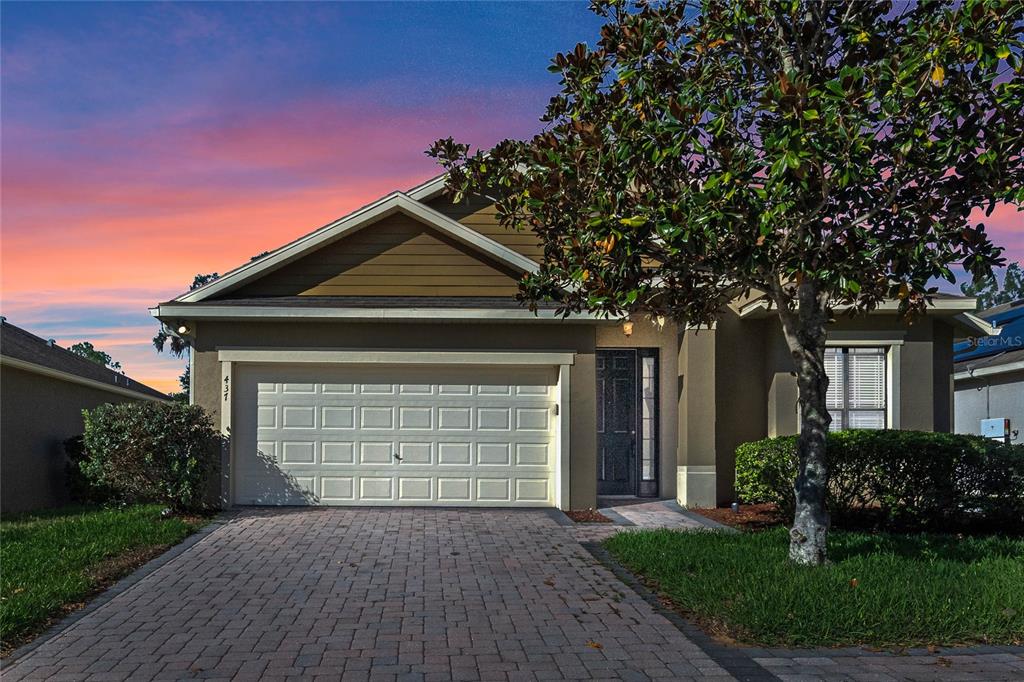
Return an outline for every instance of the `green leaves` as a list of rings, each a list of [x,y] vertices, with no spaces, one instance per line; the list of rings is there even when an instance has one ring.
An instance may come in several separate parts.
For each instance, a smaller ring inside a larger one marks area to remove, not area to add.
[[[678,0],[637,9],[609,11],[598,41],[554,57],[562,85],[545,113],[545,132],[529,140],[500,142],[484,156],[449,139],[437,141],[430,151],[451,173],[449,184],[455,198],[501,190],[497,217],[506,227],[533,232],[545,247],[541,273],[523,284],[525,302],[555,298],[565,311],[600,310],[617,314],[642,309],[696,322],[711,322],[738,288],[768,289],[771,279],[813,282],[828,298],[866,311],[893,294],[889,282],[905,282],[907,306],[924,307],[930,281],[957,262],[981,272],[1001,261],[1000,250],[983,230],[970,233],[972,209],[998,201],[1024,201],[1024,83],[1019,69],[1024,6],[1014,2],[908,3],[892,11],[886,4],[809,0],[736,6],[728,11],[711,2],[696,14]],[[600,247],[612,228],[621,232],[611,253]]]

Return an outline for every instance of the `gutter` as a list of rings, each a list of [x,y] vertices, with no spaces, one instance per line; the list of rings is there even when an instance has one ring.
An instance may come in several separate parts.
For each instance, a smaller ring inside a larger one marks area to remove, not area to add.
[[[539,310],[536,314],[525,309],[410,308],[322,308],[291,306],[269,306],[193,305],[169,303],[150,308],[151,316],[160,319],[211,319],[216,320],[255,319],[260,320],[273,319],[293,321],[309,320],[382,321],[443,321],[514,322],[527,321],[550,322],[606,322],[612,324],[620,324],[621,320],[588,313],[576,314],[565,317],[558,315],[552,310]]]
[[[1024,371],[1024,361],[1017,361],[1015,362],[984,367],[972,368],[953,374],[954,380],[963,380],[981,377],[1010,373],[1018,371]]]

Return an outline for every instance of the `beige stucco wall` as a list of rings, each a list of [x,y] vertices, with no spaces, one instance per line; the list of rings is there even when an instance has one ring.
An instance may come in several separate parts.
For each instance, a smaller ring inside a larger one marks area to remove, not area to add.
[[[715,441],[718,428],[715,369],[718,362],[715,329],[686,329],[681,334],[681,341],[678,353],[678,431],[680,435],[677,447],[676,475],[677,481],[676,499],[683,505],[700,507],[714,505],[717,476],[716,449]]]
[[[734,450],[740,443],[761,438],[795,434],[798,430],[797,389],[794,366],[777,318],[741,320],[735,314],[722,316],[714,331],[716,368],[714,386],[715,421],[714,458],[717,468],[716,498],[719,505],[733,501]],[[876,314],[857,318],[838,317],[829,328],[829,342],[896,343],[899,369],[897,420],[900,429],[947,431],[951,428],[952,385],[951,381],[953,328],[938,316],[925,316],[908,325],[895,315]],[[711,460],[707,436],[701,433],[708,421],[706,417],[701,421],[690,420],[688,442],[702,442],[701,446],[680,453],[680,466],[696,460],[703,464]],[[698,365],[693,370],[694,379],[685,398],[692,403],[696,396],[710,393],[711,379],[701,375]],[[705,404],[700,408],[707,412],[710,408]]]
[[[647,318],[636,318],[632,335],[626,338],[620,325],[573,324],[564,322],[498,323],[415,323],[205,322],[198,324],[193,372],[196,402],[210,410],[219,422],[221,369],[216,355],[219,348],[284,348],[574,351],[577,357],[571,372],[570,507],[584,508],[596,505],[596,387],[594,349],[658,347],[660,364],[660,494],[691,506],[729,503],[734,497],[734,451],[740,443],[761,438],[796,433],[798,425],[793,364],[776,318],[742,320],[731,314],[720,319],[713,329],[679,329],[669,321],[660,329]],[[899,426],[904,429],[949,430],[951,415],[952,328],[940,319],[926,317],[907,327],[893,315],[876,315],[866,318],[837,320],[830,329],[830,339],[838,341],[899,341]]]
[[[66,459],[62,445],[64,440],[83,433],[82,409],[93,409],[101,404],[126,402],[132,399],[122,395],[3,365],[0,369],[0,482],[0,510],[3,514],[60,506],[69,502],[66,480]]]
[[[216,354],[219,348],[289,348],[403,350],[446,350],[571,351],[576,353],[575,362],[570,371],[570,506],[576,509],[596,506],[596,474],[595,325],[552,322],[505,324],[475,323],[357,323],[261,322],[245,323],[203,322],[197,325],[192,376],[195,383],[195,402],[214,414],[215,423],[220,423],[221,368]]]

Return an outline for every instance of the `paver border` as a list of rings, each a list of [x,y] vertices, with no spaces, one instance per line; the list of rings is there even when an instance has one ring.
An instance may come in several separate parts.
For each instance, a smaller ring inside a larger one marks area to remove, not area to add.
[[[673,610],[666,608],[654,592],[641,583],[637,577],[617,561],[600,543],[589,541],[580,543],[597,561],[608,569],[621,581],[651,606],[655,612],[664,617],[686,637],[699,647],[704,653],[727,672],[741,682],[779,682],[780,678],[756,661],[750,653],[739,647],[731,647],[718,643],[697,626]]]
[[[75,611],[56,622],[31,641],[16,649],[0,662],[0,669],[9,668],[39,647],[61,634],[80,620],[99,609],[110,601],[195,545],[239,515],[233,510],[225,510],[218,513],[205,525],[180,542],[136,569],[93,597],[84,607]]]

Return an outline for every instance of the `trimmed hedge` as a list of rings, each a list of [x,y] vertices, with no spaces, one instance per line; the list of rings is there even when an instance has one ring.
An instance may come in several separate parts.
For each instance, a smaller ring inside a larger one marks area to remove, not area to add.
[[[222,439],[206,412],[201,407],[172,403],[138,402],[104,405],[83,412],[85,425],[84,442],[85,456],[76,465],[92,488],[123,502],[161,502],[177,512],[201,509],[206,506],[205,497],[219,457]]]
[[[1006,444],[975,436],[928,432],[889,430],[850,430],[829,433],[827,443],[829,474],[827,503],[832,519],[838,522],[867,513],[879,516],[887,527],[906,529],[949,529],[980,525],[1008,530],[1024,528],[1024,445]],[[794,505],[793,483],[796,476],[796,435],[741,444],[736,450],[736,486],[738,498],[747,503],[770,502],[776,504],[791,517]]]

